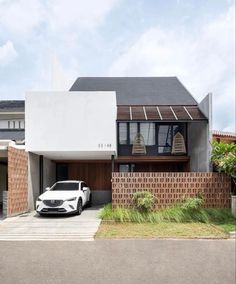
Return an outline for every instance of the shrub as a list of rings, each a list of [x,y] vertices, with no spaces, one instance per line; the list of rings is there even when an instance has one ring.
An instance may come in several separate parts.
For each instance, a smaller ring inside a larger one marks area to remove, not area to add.
[[[137,192],[133,194],[132,201],[134,205],[134,209],[135,208],[140,212],[148,212],[152,211],[154,204],[155,199],[153,195],[149,192]]]
[[[236,193],[236,144],[230,143],[232,144],[230,144],[219,142],[214,141],[212,145],[213,146],[211,159],[217,171],[226,173],[227,175],[231,177],[234,183],[234,188],[233,192]]]
[[[179,206],[183,209],[186,210],[190,210],[199,209],[203,203],[204,202],[203,198],[199,195],[199,197],[189,198],[185,199],[183,203]]]

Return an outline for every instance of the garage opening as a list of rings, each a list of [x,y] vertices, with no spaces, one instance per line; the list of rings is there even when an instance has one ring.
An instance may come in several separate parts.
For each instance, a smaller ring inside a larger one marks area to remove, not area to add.
[[[111,179],[112,165],[111,161],[71,161],[67,162],[56,162],[56,181],[65,180],[82,180],[86,182],[90,188],[92,192],[93,200],[93,205],[98,205],[107,203],[111,202]]]

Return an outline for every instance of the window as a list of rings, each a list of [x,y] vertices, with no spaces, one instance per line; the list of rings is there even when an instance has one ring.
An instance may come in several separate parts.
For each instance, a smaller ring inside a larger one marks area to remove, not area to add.
[[[127,144],[128,140],[127,142],[127,123],[119,123],[119,144]]]
[[[19,130],[21,127],[21,121],[19,121]]]
[[[161,154],[159,155],[171,154],[172,148],[173,138],[176,133],[179,132],[183,135],[184,139],[187,135],[186,123],[172,123],[148,122],[144,121],[140,122],[133,122],[121,122],[117,124],[118,129],[119,141],[118,140],[120,146],[118,150],[119,155],[123,156],[132,155],[132,148],[134,140],[138,133],[142,135],[147,152],[147,155],[156,155]]]
[[[13,123],[13,128],[15,128],[16,124],[14,120]]]
[[[135,138],[138,132],[138,124],[136,123],[129,123],[129,134],[130,144],[133,144]]]
[[[172,136],[172,126],[170,125],[159,125],[158,130],[158,152],[161,153],[167,153],[171,152]]]
[[[10,122],[9,120],[8,122],[8,128],[10,128],[11,127]]]
[[[135,166],[134,164],[120,164],[119,167],[119,172],[134,172]]]
[[[144,139],[145,143],[146,146],[150,146],[155,145],[155,123],[140,123],[140,132]]]

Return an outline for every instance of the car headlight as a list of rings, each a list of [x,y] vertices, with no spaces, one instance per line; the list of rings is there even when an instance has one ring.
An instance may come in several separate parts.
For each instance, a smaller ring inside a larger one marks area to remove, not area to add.
[[[42,201],[42,198],[41,200],[38,196],[37,201]]]
[[[67,199],[66,201],[75,201],[77,197],[72,197],[74,198]]]

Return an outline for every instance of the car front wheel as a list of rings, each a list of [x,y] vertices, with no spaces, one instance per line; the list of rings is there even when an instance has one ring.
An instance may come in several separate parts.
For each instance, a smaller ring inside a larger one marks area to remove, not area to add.
[[[83,207],[82,205],[82,201],[80,198],[77,205],[77,211],[78,215],[81,215]]]

